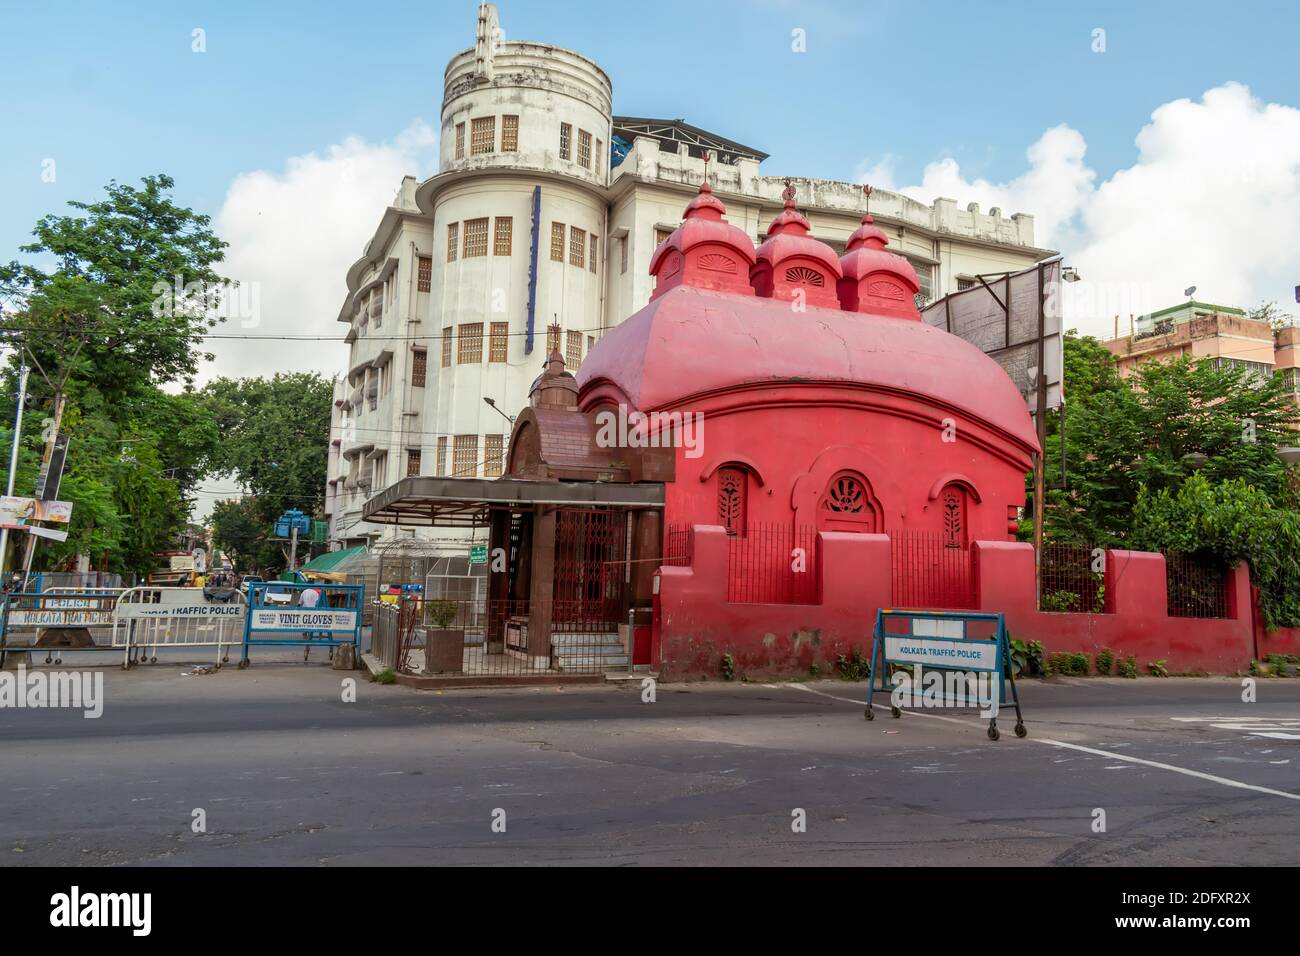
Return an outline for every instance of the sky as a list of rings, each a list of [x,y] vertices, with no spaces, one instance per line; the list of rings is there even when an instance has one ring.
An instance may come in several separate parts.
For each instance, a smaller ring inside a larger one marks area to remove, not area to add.
[[[1300,70],[1295,66],[1300,3],[1244,1],[1230,6],[1196,0],[1061,4],[903,0],[658,0],[653,4],[500,0],[504,37],[552,42],[594,58],[613,79],[617,114],[679,118],[771,154],[762,173],[869,182],[929,202],[939,196],[1034,214],[1038,245],[1061,250],[1083,277],[1067,307],[1067,325],[1109,335],[1112,315],[1172,305],[1194,284],[1197,300],[1244,306],[1272,300],[1293,313],[1300,274]],[[473,44],[477,0],[357,3],[229,0],[18,3],[0,0],[0,79],[7,94],[0,118],[0,262],[16,258],[38,217],[101,195],[104,185],[162,171],[175,178],[177,201],[208,214],[230,247],[221,271],[246,285],[226,334],[340,336],[345,269],[359,256],[404,173],[424,178],[435,171],[443,70],[450,55]],[[217,357],[203,377],[314,369],[333,376],[347,363],[342,342],[302,343],[252,338],[212,342]]]

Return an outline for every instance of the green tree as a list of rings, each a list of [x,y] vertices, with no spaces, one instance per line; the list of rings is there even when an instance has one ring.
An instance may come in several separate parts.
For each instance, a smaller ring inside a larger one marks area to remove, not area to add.
[[[271,378],[216,379],[203,389],[202,396],[219,436],[208,461],[211,471],[230,475],[251,493],[213,515],[214,538],[219,547],[241,555],[243,568],[274,570],[284,567],[284,549],[271,536],[273,522],[283,512],[293,507],[318,517],[323,498],[324,479],[327,471],[332,382],[315,373],[280,373]],[[299,548],[300,557],[307,553],[305,544]]]
[[[20,359],[33,367],[16,493],[31,494],[35,464],[53,421],[71,442],[60,496],[74,504],[68,542],[42,545],[37,566],[54,566],[83,552],[97,559],[107,551],[112,570],[143,572],[153,569],[153,551],[167,549],[189,516],[188,494],[207,468],[217,429],[206,406],[188,386],[203,359],[203,335],[220,321],[215,312],[221,280],[212,268],[226,246],[209,229],[209,218],[175,204],[170,195],[173,180],[163,175],[146,177],[139,188],[110,183],[102,201],[70,203],[76,214],[43,216],[23,252],[56,262],[52,271],[14,261],[0,267],[0,299],[12,303],[0,317],[0,337],[16,348],[5,374],[9,384]],[[14,388],[0,398],[0,415],[12,422]],[[163,392],[159,384],[187,383],[181,394]]]
[[[1155,492],[1143,488],[1135,507],[1132,533],[1128,542],[1136,549],[1185,554],[1215,559],[1231,565],[1246,559],[1250,563],[1253,582],[1260,588],[1260,611],[1268,628],[1300,623],[1300,517],[1292,508],[1276,507],[1266,493],[1242,479],[1229,479],[1215,482],[1200,474],[1189,477],[1177,490],[1166,488]]]
[[[1169,363],[1143,362],[1129,381],[1119,379],[1109,352],[1094,339],[1068,336],[1065,343],[1066,445],[1066,488],[1052,488],[1046,497],[1045,532],[1054,539],[1101,545],[1127,540],[1132,530],[1133,510],[1141,492],[1176,491],[1189,476],[1199,473],[1212,483],[1238,479],[1262,491],[1274,504],[1286,501],[1292,478],[1276,450],[1290,441],[1297,413],[1279,377],[1261,376],[1242,368],[1183,358]],[[1060,484],[1060,413],[1049,417],[1046,465],[1049,485]]]
[[[103,395],[116,399],[142,382],[194,381],[200,360],[212,358],[202,350],[203,336],[221,320],[215,313],[224,280],[211,268],[223,258],[225,244],[209,228],[211,218],[175,204],[169,194],[175,182],[166,175],[144,176],[141,189],[111,181],[101,202],[69,202],[81,215],[46,215],[35,225],[33,242],[21,247],[22,252],[58,261],[54,272],[14,261],[0,267],[0,295],[21,304],[16,311],[0,319],[0,330],[22,339],[34,361],[47,373],[69,366],[72,377],[95,386]]]

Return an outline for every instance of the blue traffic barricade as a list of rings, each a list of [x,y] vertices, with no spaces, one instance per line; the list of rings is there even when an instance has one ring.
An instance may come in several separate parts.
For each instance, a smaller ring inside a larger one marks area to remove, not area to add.
[[[249,585],[243,644],[239,668],[248,668],[250,649],[255,646],[304,646],[304,659],[312,646],[328,647],[333,655],[334,648],[348,644],[354,645],[359,658],[363,593],[361,585],[275,582],[256,582]],[[316,591],[316,601],[304,596],[309,591]]]
[[[900,671],[916,668],[938,673],[942,679],[916,696],[922,680],[906,679],[915,700],[928,705],[932,700],[944,706],[968,706],[972,703],[970,689],[975,688],[974,701],[990,719],[987,732],[990,739],[998,740],[997,713],[1009,685],[1016,716],[1015,734],[1019,737],[1027,736],[1010,661],[1010,647],[1003,613],[983,612],[878,609],[869,674],[865,719],[874,720],[873,699],[876,689],[891,696],[891,716],[901,717],[899,702],[907,698],[899,693]],[[894,679],[895,687],[887,686]]]

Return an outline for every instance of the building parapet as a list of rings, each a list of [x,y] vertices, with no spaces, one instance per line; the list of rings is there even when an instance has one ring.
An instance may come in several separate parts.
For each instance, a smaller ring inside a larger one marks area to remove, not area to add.
[[[897,193],[878,189],[871,194],[871,211],[878,219],[891,220],[942,235],[1034,248],[1033,216],[1019,212],[1005,218],[996,206],[984,214],[974,202],[961,211],[955,199],[939,198],[930,206]],[[651,137],[637,137],[623,161],[613,170],[612,183],[616,185],[620,177],[630,175],[648,182],[656,181],[695,189],[705,176],[705,161],[690,154],[683,143],[677,151],[661,149],[659,141]],[[721,193],[730,193],[779,207],[787,178],[759,175],[759,162],[742,156],[733,164],[709,163],[708,171],[713,187]],[[804,177],[788,177],[799,195],[802,208],[811,212],[826,211],[861,216],[863,209],[862,184]]]

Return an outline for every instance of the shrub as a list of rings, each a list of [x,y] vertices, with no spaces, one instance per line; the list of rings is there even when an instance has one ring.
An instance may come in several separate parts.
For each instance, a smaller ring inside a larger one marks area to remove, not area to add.
[[[430,622],[438,629],[448,629],[455,619],[459,608],[455,602],[447,600],[434,600],[425,603],[425,614],[426,622]]]
[[[837,658],[837,666],[841,679],[851,681],[860,681],[868,678],[870,673],[870,661],[854,646],[847,657],[841,653]]]
[[[1094,664],[1096,672],[1099,676],[1109,676],[1112,672],[1115,662],[1115,657],[1113,652],[1107,648],[1102,647],[1096,654],[1094,660]]]
[[[1147,668],[1148,672],[1153,676],[1158,677],[1168,677],[1167,662],[1163,659],[1148,663]]]
[[[721,658],[720,663],[720,672],[723,679],[729,681],[734,680],[734,659],[730,653],[724,653]]]
[[[1138,675],[1138,671],[1135,656],[1130,656],[1119,663],[1117,672],[1119,676],[1123,678],[1136,679]]]

